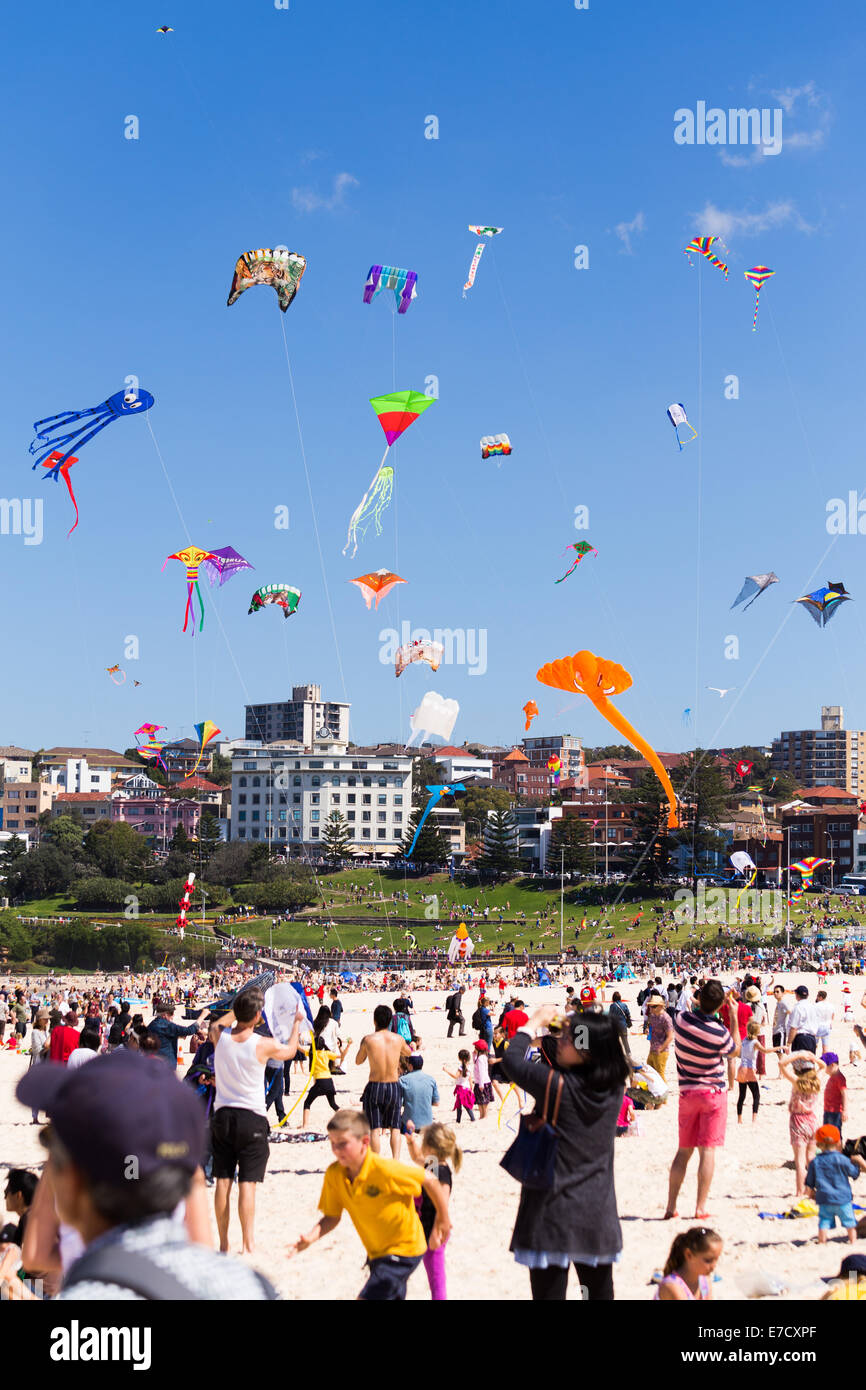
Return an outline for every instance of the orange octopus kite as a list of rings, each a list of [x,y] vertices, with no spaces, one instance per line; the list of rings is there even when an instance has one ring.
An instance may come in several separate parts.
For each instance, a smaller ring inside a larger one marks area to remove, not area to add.
[[[638,750],[652,767],[665,790],[669,807],[667,829],[675,829],[679,827],[676,797],[667,773],[654,749],[645,741],[609,700],[609,696],[622,693],[632,685],[632,677],[621,665],[595,656],[591,651],[583,650],[573,656],[560,658],[543,666],[536,674],[539,682],[554,688],[581,693],[588,697],[602,716],[633,746]]]

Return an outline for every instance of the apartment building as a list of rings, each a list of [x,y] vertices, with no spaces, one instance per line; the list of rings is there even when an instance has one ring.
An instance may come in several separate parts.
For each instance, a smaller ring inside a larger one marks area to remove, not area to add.
[[[866,794],[866,730],[845,730],[843,706],[823,706],[821,710],[821,727],[817,730],[784,731],[772,743],[772,766],[775,771],[788,773],[800,786],[816,787],[827,786],[838,787],[859,796]]]
[[[553,774],[547,769],[546,765],[534,766],[520,749],[514,747],[501,761],[494,763],[493,776],[493,784],[509,792],[513,797],[548,797],[553,784]]]
[[[141,770],[141,765],[110,749],[74,747],[54,747],[43,752],[38,759],[39,774],[60,792],[69,793],[110,793],[116,780]]]
[[[28,782],[32,780],[32,762],[35,755],[31,750],[24,749],[14,746],[0,746],[0,785],[7,782]]]
[[[318,683],[293,687],[291,700],[245,706],[245,736],[247,740],[257,740],[263,744],[288,741],[296,742],[309,751],[317,744],[334,742],[349,743],[349,703],[324,701]]]
[[[580,778],[584,771],[585,763],[581,738],[567,734],[527,737],[522,740],[521,747],[523,752],[533,768],[545,768],[550,757],[555,755],[561,759],[561,776],[567,778]]]
[[[0,829],[13,833],[26,831],[32,840],[38,838],[38,818],[42,813],[51,809],[56,790],[46,782],[23,781],[5,781],[0,786]]]
[[[437,749],[431,754],[432,760],[443,770],[445,783],[461,782],[466,778],[479,778],[490,781],[493,776],[493,761],[488,758],[481,758],[468,753],[464,750],[449,745]]]
[[[333,742],[315,753],[300,753],[294,747],[273,743],[256,748],[250,744],[232,758],[231,839],[261,841],[296,855],[322,853],[325,823],[334,810],[340,813],[352,833],[351,853],[395,856],[404,837],[412,809],[412,757],[404,755],[384,755],[367,748],[347,749],[345,744]]]

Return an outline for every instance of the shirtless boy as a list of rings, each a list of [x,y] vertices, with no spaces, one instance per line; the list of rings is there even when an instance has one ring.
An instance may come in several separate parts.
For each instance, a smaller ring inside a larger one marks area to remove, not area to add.
[[[392,1011],[386,1004],[374,1008],[373,1019],[376,1031],[362,1039],[355,1061],[360,1064],[366,1061],[369,1065],[369,1080],[361,1096],[361,1106],[371,1128],[370,1147],[374,1153],[379,1154],[383,1130],[390,1130],[391,1156],[396,1159],[399,1155],[401,1138],[399,1128],[401,1104],[401,1091],[399,1083],[399,1058],[412,1055],[410,1047],[400,1035],[389,1031],[393,1015]]]

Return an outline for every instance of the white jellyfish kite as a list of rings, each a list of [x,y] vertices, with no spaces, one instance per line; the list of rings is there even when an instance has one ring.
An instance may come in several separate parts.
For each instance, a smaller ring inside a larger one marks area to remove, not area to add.
[[[447,743],[450,738],[460,710],[458,700],[445,698],[435,691],[427,691],[419,706],[410,718],[412,733],[406,745],[410,747],[417,737],[421,735],[420,743],[425,741],[423,736],[435,735]]]
[[[672,403],[667,410],[667,415],[674,429],[679,450],[682,451],[684,443],[690,442],[697,437],[697,433],[688,421],[685,406],[681,403]],[[679,435],[679,427],[682,425],[691,430],[691,436],[682,441]]]

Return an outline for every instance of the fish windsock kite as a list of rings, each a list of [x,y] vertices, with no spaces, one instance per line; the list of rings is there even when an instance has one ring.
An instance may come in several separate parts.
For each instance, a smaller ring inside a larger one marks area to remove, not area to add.
[[[357,586],[364,599],[367,609],[371,609],[371,603],[377,610],[380,601],[397,585],[407,583],[403,578],[388,570],[383,568],[374,572],[368,573],[348,581]]]
[[[667,829],[679,828],[679,820],[676,798],[669,776],[657,754],[611,702],[609,697],[623,693],[632,686],[632,677],[622,666],[597,656],[585,649],[571,656],[560,658],[544,665],[537,673],[537,679],[543,684],[573,693],[577,692],[587,696],[601,715],[650,763],[665,791],[669,808],[667,822]]]
[[[465,924],[461,922],[456,931],[449,945],[448,952],[449,964],[468,963],[474,951],[474,943]]]
[[[466,298],[466,291],[471,288],[474,282],[480,260],[486,245],[486,241],[479,241],[472,259],[467,279],[464,286],[463,297]],[[489,239],[502,232],[504,228],[489,226],[481,226],[470,223],[469,231],[480,237]]]
[[[440,643],[427,640],[418,640],[399,647],[395,657],[395,676],[399,677],[408,665],[416,662],[423,661],[429,664],[432,670],[436,671],[441,663],[444,653],[444,646]]]
[[[530,700],[522,707],[525,718],[525,729],[527,732],[530,728],[532,720],[537,717],[539,713],[537,704],[534,700]]]
[[[755,287],[755,304],[752,331],[756,331],[760,292],[766,282],[775,272],[766,266],[758,265],[744,272],[744,277]]]
[[[588,554],[597,555],[597,550],[585,541],[570,544],[562,554],[563,555],[567,554],[568,550],[574,550],[576,557],[570,567],[563,576],[553,582],[557,583],[561,583],[575,570],[582,559]]]
[[[34,422],[35,437],[28,450],[36,459],[32,469],[42,466],[49,470],[45,475],[55,480],[62,475],[75,509],[76,519],[68,534],[78,525],[78,510],[68,469],[79,460],[72,450],[79,451],[98,433],[115,420],[146,412],[154,403],[154,397],[144,389],[116,392],[99,405],[77,411],[68,410]]]
[[[372,265],[369,270],[363,296],[363,302],[368,305],[385,289],[393,290],[399,314],[406,314],[412,301],[417,295],[417,273],[411,270],[379,265]]]
[[[287,619],[295,613],[302,595],[300,590],[287,584],[275,583],[261,587],[252,594],[248,615],[260,610],[269,605],[277,605],[283,609],[284,617]]]
[[[693,253],[701,255],[712,265],[723,270],[725,279],[728,279],[728,266],[718,258],[712,249],[713,245],[717,243],[722,246],[721,238],[717,236],[696,237],[696,235],[684,250],[691,266],[693,263],[691,257]]]
[[[200,741],[200,750],[195,764],[189,776],[194,776],[204,754],[205,747],[217,736],[222,732],[212,721],[207,720],[193,726]]]
[[[682,403],[672,403],[668,408],[666,413],[674,429],[679,451],[682,451],[684,443],[690,442],[697,437],[697,433],[687,418],[685,407]],[[691,430],[691,435],[684,440],[680,440],[679,429],[681,425]]]
[[[205,560],[215,560],[213,553],[192,545],[168,556],[162,567],[163,571],[169,560],[178,560],[186,566],[187,598],[182,631],[186,632],[190,617],[192,614],[192,633],[195,634],[195,615],[192,607],[193,593],[198,597],[200,609],[199,629],[203,629],[204,607],[198,580],[198,572],[201,565]]]
[[[418,821],[412,841],[406,853],[405,858],[410,859],[422,828],[430,812],[441,800],[445,795],[452,795],[458,791],[465,791],[465,785],[461,783],[455,784],[445,784],[427,785],[426,789],[430,794],[428,802],[421,816]]]
[[[306,260],[303,255],[289,251],[285,246],[252,250],[241,254],[237,261],[228,299],[227,306],[233,305],[245,290],[258,285],[270,286],[275,290],[281,311],[286,312],[297,292],[306,268]]]
[[[386,438],[386,448],[374,477],[350,520],[346,544],[343,549],[343,555],[353,544],[352,557],[357,553],[359,533],[362,537],[372,520],[377,536],[382,532],[381,517],[390,502],[393,491],[393,468],[384,465],[393,444],[426,409],[434,403],[434,398],[413,390],[407,390],[370,399]]]
[[[731,606],[732,609],[748,598],[743,609],[743,612],[771,585],[780,581],[773,571],[767,573],[747,576],[740,591]]]

